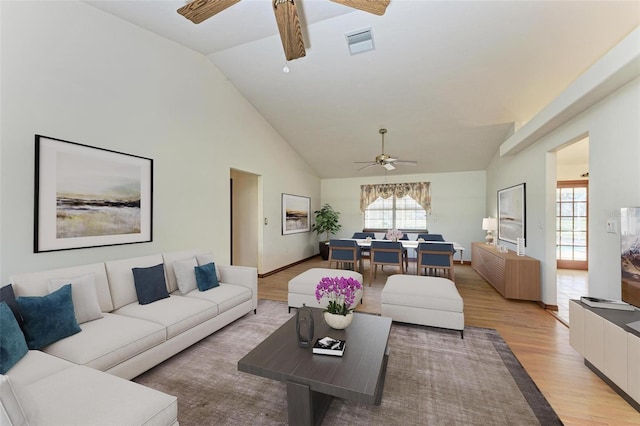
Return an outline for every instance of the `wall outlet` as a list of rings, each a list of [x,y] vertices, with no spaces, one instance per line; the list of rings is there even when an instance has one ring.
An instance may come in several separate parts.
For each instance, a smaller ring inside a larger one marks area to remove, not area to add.
[[[607,229],[607,233],[611,233],[616,234],[617,232],[617,220],[613,219],[607,219],[606,224]]]

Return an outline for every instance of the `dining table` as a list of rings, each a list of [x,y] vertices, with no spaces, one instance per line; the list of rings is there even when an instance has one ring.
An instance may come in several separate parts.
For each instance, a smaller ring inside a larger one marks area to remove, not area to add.
[[[403,247],[407,249],[413,249],[417,250],[419,243],[426,243],[451,244],[456,253],[460,253],[460,263],[463,264],[463,254],[465,247],[456,242],[446,241],[431,241],[409,240],[397,240],[402,243]],[[343,240],[349,240],[356,241],[359,247],[366,249],[366,248],[370,248],[372,241],[389,241],[391,240],[369,239],[362,239],[344,238],[340,238]]]

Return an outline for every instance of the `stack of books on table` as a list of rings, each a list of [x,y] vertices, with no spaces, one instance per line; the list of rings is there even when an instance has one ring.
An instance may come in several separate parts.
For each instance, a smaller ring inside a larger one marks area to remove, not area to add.
[[[329,337],[325,337],[317,339],[313,347],[313,353],[316,354],[329,355],[338,356],[342,356],[344,353],[346,342],[345,340],[336,339]]]
[[[618,300],[598,298],[592,297],[582,296],[580,300],[583,303],[591,307],[621,310],[634,311],[635,307],[625,302]]]

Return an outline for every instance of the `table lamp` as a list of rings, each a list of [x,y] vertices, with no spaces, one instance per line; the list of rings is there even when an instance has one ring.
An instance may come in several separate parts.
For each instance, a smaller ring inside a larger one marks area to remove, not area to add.
[[[482,225],[482,229],[486,231],[487,231],[485,239],[487,245],[488,244],[493,244],[494,240],[493,231],[497,230],[497,222],[496,218],[488,217],[490,218],[483,218]]]

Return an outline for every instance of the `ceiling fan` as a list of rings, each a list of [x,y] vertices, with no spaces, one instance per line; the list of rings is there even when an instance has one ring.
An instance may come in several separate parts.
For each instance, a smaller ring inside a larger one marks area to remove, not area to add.
[[[288,61],[303,57],[306,55],[300,24],[296,7],[295,0],[272,0],[272,5],[286,57]],[[198,24],[231,6],[239,2],[241,0],[194,0],[177,10],[178,13],[194,23]],[[383,15],[391,0],[330,0],[336,3],[378,15]]]
[[[409,161],[396,159],[384,153],[384,136],[387,132],[387,129],[381,128],[383,129],[378,130],[382,137],[382,153],[375,157],[375,161],[365,161],[353,162],[357,164],[360,163],[368,164],[365,166],[357,170],[359,171],[378,165],[383,167],[389,171],[396,169],[395,165],[404,165],[413,166],[417,165],[417,161]]]

